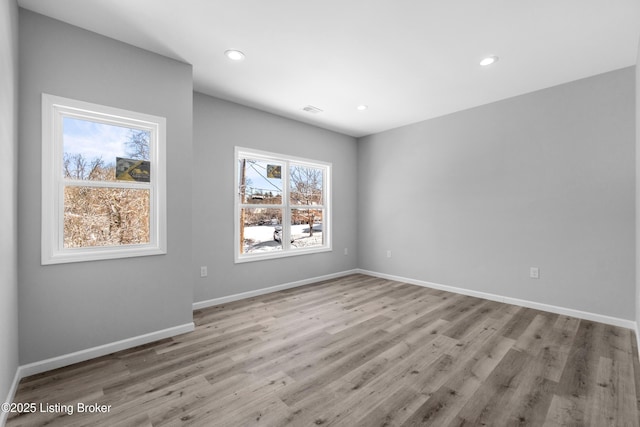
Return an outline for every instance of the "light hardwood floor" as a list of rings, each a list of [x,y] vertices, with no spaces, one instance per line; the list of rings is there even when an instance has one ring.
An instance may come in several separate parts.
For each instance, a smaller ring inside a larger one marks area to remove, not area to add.
[[[593,426],[638,426],[640,373],[635,335],[629,330],[598,323],[361,275],[355,275],[196,311],[194,332],[23,379],[14,401],[77,406],[78,402],[111,405],[109,414],[37,413],[10,417],[7,426],[231,426],[500,426],[504,425]]]

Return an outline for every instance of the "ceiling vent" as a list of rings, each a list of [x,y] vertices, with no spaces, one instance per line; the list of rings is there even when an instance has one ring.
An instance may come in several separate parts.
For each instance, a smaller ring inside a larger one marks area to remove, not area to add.
[[[305,111],[315,114],[323,112],[324,111],[316,107],[309,105],[308,105],[303,108],[304,112]]]

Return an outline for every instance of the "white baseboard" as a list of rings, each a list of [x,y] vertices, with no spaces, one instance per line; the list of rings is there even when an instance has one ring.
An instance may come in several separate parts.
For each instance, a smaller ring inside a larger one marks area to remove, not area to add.
[[[598,322],[630,329],[634,331],[638,334],[636,322],[631,320],[624,319],[557,306],[525,300],[461,288],[398,276],[360,269],[357,269],[359,273],[381,278],[412,284],[416,285],[480,298],[539,310]]]
[[[249,298],[270,293],[323,281],[342,277],[358,273],[360,270],[354,269],[306,279],[256,290],[231,295],[213,299],[201,301],[193,303],[193,310],[201,309],[217,305]]]
[[[11,386],[8,394],[5,400],[0,400],[0,404],[5,403],[11,403],[15,395],[20,381],[22,377],[20,377],[19,372],[19,367],[16,371],[13,382]],[[0,426],[5,426],[6,422],[8,418],[9,412],[5,412],[0,410]]]
[[[186,333],[193,331],[195,328],[194,322],[189,323],[146,334],[133,337],[91,348],[24,365],[21,365],[18,369],[19,379],[32,375],[95,358],[155,341]]]
[[[111,343],[40,361],[24,365],[18,367],[10,390],[6,399],[0,403],[13,401],[20,381],[23,378],[76,363],[95,358],[130,348],[193,331],[195,328],[194,322],[165,329]],[[0,426],[4,426],[8,417],[8,413],[0,411]]]

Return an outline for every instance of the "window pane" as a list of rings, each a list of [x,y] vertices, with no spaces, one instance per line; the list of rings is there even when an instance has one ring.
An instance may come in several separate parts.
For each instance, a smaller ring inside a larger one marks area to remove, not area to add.
[[[241,253],[255,253],[282,250],[282,210],[270,208],[248,208],[241,209],[240,228]]]
[[[277,162],[251,159],[246,158],[239,160],[239,187],[241,203],[250,204],[282,204],[282,194],[283,190],[282,175],[283,164]]]
[[[99,188],[68,186],[64,188],[64,248],[74,248],[98,246],[114,246],[149,243],[150,239],[149,215],[150,211],[150,190],[111,188]]]
[[[291,209],[291,226],[292,248],[304,248],[324,245],[323,230],[323,210],[311,209]]]
[[[136,182],[149,182],[151,169],[149,160],[150,142],[151,135],[149,131],[100,123],[76,118],[63,117],[63,177],[71,179],[110,181],[123,180]]]
[[[295,165],[290,166],[290,203],[293,205],[323,205],[323,169]]]

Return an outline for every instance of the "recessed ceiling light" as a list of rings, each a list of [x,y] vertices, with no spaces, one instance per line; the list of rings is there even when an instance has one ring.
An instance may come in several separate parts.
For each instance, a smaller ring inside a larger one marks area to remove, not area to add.
[[[488,66],[498,61],[499,58],[497,56],[493,55],[485,58],[480,61],[480,65],[483,66]]]
[[[225,55],[230,59],[234,61],[239,61],[244,59],[245,57],[244,53],[238,50],[235,50],[231,49],[226,51],[225,50]]]
[[[359,105],[355,108],[357,108],[357,110],[362,111],[367,110],[369,106],[361,104],[363,105]]]

